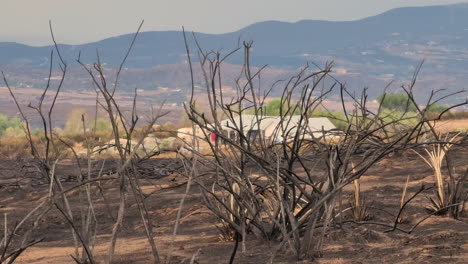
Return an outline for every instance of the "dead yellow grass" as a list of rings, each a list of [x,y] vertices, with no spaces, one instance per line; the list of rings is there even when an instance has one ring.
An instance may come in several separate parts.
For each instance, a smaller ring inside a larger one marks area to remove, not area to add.
[[[442,133],[453,132],[457,132],[468,131],[468,119],[455,119],[453,120],[447,120],[437,121],[435,124],[435,128],[437,132]]]

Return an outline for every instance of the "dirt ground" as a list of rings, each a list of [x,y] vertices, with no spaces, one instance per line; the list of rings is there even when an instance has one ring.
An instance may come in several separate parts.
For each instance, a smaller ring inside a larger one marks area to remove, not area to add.
[[[454,131],[462,132],[464,131],[468,131],[468,119],[455,119],[451,120],[444,120],[438,121],[435,125],[435,129],[440,132],[442,133]]]
[[[425,221],[410,234],[397,231],[384,233],[389,227],[370,224],[359,225],[351,223],[333,227],[327,236],[323,256],[314,260],[296,260],[289,252],[280,252],[273,263],[468,263],[468,217],[456,220],[443,216],[434,216]],[[234,244],[234,241],[221,241],[216,226],[220,222],[203,205],[197,185],[192,185],[184,206],[178,232],[174,243],[171,247],[173,229],[180,201],[185,191],[187,179],[180,173],[183,169],[182,164],[175,159],[159,158],[149,160],[145,165],[148,175],[154,175],[141,180],[145,194],[153,193],[147,200],[148,207],[153,223],[155,239],[160,254],[163,259],[172,251],[172,263],[188,263],[195,253],[195,263],[228,263]],[[399,209],[402,190],[408,176],[410,176],[408,196],[414,194],[422,184],[429,186],[434,183],[432,172],[417,155],[411,152],[395,153],[381,161],[361,178],[361,190],[368,206],[369,222],[380,222],[392,224]],[[32,173],[25,177],[25,171],[29,169],[21,166],[22,161],[2,160],[0,164],[0,215],[3,222],[4,214],[8,214],[8,222],[10,227],[28,213],[48,193],[47,186]],[[66,221],[57,210],[52,210],[42,221],[33,236],[44,241],[26,250],[15,263],[74,263],[70,256],[73,252],[73,243],[71,231]],[[123,228],[119,235],[114,263],[151,263],[151,253],[137,209],[133,202],[125,215]],[[97,260],[103,263],[108,248],[114,215],[108,212],[102,197],[96,196],[98,227],[96,246],[94,250]],[[239,250],[234,263],[267,263],[277,245],[273,242],[259,241],[248,236],[245,253]],[[415,198],[403,213],[404,223],[398,226],[407,230],[420,219],[428,214],[425,208],[429,203],[427,198],[432,195],[432,191],[426,191]],[[460,173],[468,167],[468,145],[454,146],[450,154],[457,172]],[[76,179],[72,178],[78,168],[65,161],[60,166],[58,174],[63,176],[64,186],[71,186]],[[104,187],[105,195],[113,212],[117,211],[118,200],[117,189]],[[348,186],[343,196],[343,204],[347,206],[352,195],[352,187]],[[78,199],[76,194],[70,198],[72,206],[78,204]],[[3,235],[3,223],[0,227],[0,235]],[[79,207],[73,209],[78,216]]]

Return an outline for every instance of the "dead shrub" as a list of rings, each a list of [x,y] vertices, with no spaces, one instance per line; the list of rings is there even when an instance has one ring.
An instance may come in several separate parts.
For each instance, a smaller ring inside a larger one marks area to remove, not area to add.
[[[202,98],[210,109],[201,111],[196,106],[195,85],[193,81],[191,96],[185,107],[188,118],[192,121],[193,135],[190,152],[200,159],[199,165],[212,181],[193,179],[201,188],[206,206],[222,221],[224,229],[229,226],[229,239],[234,235],[242,238],[242,251],[249,233],[259,240],[279,241],[280,245],[273,252],[270,262],[274,260],[276,252],[287,249],[300,259],[320,256],[328,229],[334,224],[339,194],[344,187],[356,181],[381,159],[398,150],[415,148],[421,141],[423,134],[432,132],[430,121],[421,114],[411,116],[411,122],[407,122],[406,113],[391,119],[382,117],[382,107],[373,112],[367,108],[367,95],[366,90],[357,96],[349,92],[344,85],[331,76],[332,63],[327,63],[323,68],[318,67],[314,70],[307,66],[288,79],[275,83],[275,88],[280,91],[277,123],[268,135],[262,127],[271,118],[265,114],[266,103],[272,88],[262,89],[260,81],[263,68],[250,67],[251,42],[244,42],[239,48],[224,56],[220,52],[203,50],[194,37],[198,52],[198,62],[205,82],[206,94]],[[333,91],[340,95],[344,122],[347,124],[341,133],[323,128],[313,130],[309,123],[309,114],[321,107],[324,100]],[[237,78],[229,81],[235,83],[235,96],[227,98],[219,87],[223,87],[222,69],[224,60],[239,50],[243,51],[244,64]],[[356,220],[367,219],[366,206],[356,190],[353,205]],[[414,100],[413,89],[419,68],[409,86],[403,88],[408,98],[419,113],[423,113]],[[192,76],[194,72],[189,47],[186,41],[187,56]],[[264,196],[266,189],[275,195],[275,199],[268,203]],[[324,79],[331,79],[336,82],[328,86]],[[353,102],[354,107],[346,108],[346,102]],[[209,147],[209,151],[201,150],[200,145]]]

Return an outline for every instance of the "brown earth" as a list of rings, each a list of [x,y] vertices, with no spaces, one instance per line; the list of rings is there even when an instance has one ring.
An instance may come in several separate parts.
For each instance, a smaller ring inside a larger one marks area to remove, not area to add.
[[[70,91],[61,91],[57,99],[52,116],[52,126],[63,128],[71,112],[76,109],[80,109],[87,113],[90,117],[94,117],[96,109],[96,93],[92,91],[89,92],[85,91],[76,92]],[[13,88],[14,93],[22,110],[34,128],[38,127],[42,128],[41,118],[34,109],[27,106],[30,104],[35,107],[44,90],[33,88]],[[164,94],[153,92],[142,91],[138,93],[138,97],[137,112],[141,120],[141,125],[144,125],[152,114],[156,114],[162,104],[156,103],[158,99],[164,98]],[[20,117],[19,112],[6,87],[0,87],[0,113],[12,117]],[[157,121],[161,124],[167,122],[171,122],[176,124],[180,121],[183,110],[183,106],[173,103],[164,103],[161,111],[168,113]],[[115,97],[123,114],[127,118],[131,117],[134,94],[128,93],[116,93]],[[54,91],[49,91],[48,96],[45,97],[43,109],[49,109],[54,95]],[[104,111],[99,110],[98,116],[101,117],[105,116]]]
[[[452,120],[442,120],[435,123],[435,129],[440,132],[443,133],[449,132],[453,131],[464,132],[468,131],[468,119],[454,119]]]
[[[317,263],[468,263],[468,220],[466,216],[458,220],[451,219],[445,216],[434,216],[425,221],[410,234],[397,231],[385,233],[388,227],[369,224],[358,225],[351,223],[333,227],[327,236],[323,256],[313,261]],[[140,181],[146,194],[154,192],[147,200],[148,209],[153,222],[153,230],[160,255],[164,258],[168,252],[172,252],[172,263],[190,262],[190,258],[196,253],[196,263],[227,263],[234,245],[234,241],[221,241],[216,226],[221,223],[203,205],[197,185],[192,186],[183,208],[181,220],[175,241],[171,251],[172,234],[180,200],[185,192],[187,179],[180,173],[183,169],[181,163],[172,158],[155,158],[144,164],[146,178]],[[410,176],[408,196],[414,194],[422,184],[429,186],[434,182],[431,170],[413,152],[399,152],[381,161],[361,178],[361,188],[368,206],[369,222],[393,223],[394,215],[398,213],[402,190],[408,176]],[[47,195],[47,185],[39,180],[37,175],[24,173],[30,169],[21,167],[22,161],[2,160],[0,164],[0,216],[7,214],[10,228]],[[44,241],[26,250],[16,263],[74,263],[70,256],[73,252],[73,242],[70,229],[66,221],[57,210],[52,210],[40,224],[33,237]],[[150,249],[135,205],[132,203],[125,216],[123,229],[119,234],[114,263],[151,263]],[[97,217],[99,224],[95,250],[96,259],[102,263],[107,252],[114,215],[109,214],[101,197],[96,196]],[[245,252],[238,251],[235,263],[267,263],[277,244],[273,242],[258,241],[249,236],[247,239]],[[433,191],[427,191],[415,198],[403,213],[404,223],[398,226],[403,229],[408,229],[420,219],[428,214],[425,208]],[[458,173],[468,169],[468,145],[452,147],[450,156]],[[67,161],[60,163],[58,173],[64,181],[65,186],[71,186],[75,180],[71,175],[76,175],[77,167]],[[117,189],[104,186],[104,192],[113,212],[117,212],[118,194]],[[273,263],[311,263],[311,260],[298,261],[289,252],[280,252]],[[348,186],[343,196],[343,205],[348,206],[352,194],[352,187]],[[76,193],[70,197],[75,215],[79,215],[78,199]],[[112,169],[112,163],[107,163],[105,171]],[[0,228],[1,236],[4,230],[2,224]],[[343,215],[346,220],[350,215]],[[100,160],[96,166],[100,166]]]

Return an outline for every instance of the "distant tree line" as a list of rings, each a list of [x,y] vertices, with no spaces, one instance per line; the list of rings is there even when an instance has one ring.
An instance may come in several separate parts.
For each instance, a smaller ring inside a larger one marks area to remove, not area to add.
[[[412,100],[411,100],[407,94],[399,93],[388,93],[380,95],[377,99],[382,108],[402,112],[416,112],[417,110],[416,106]],[[448,107],[444,105],[432,104],[426,110],[426,112],[431,113],[441,113],[448,109]]]

